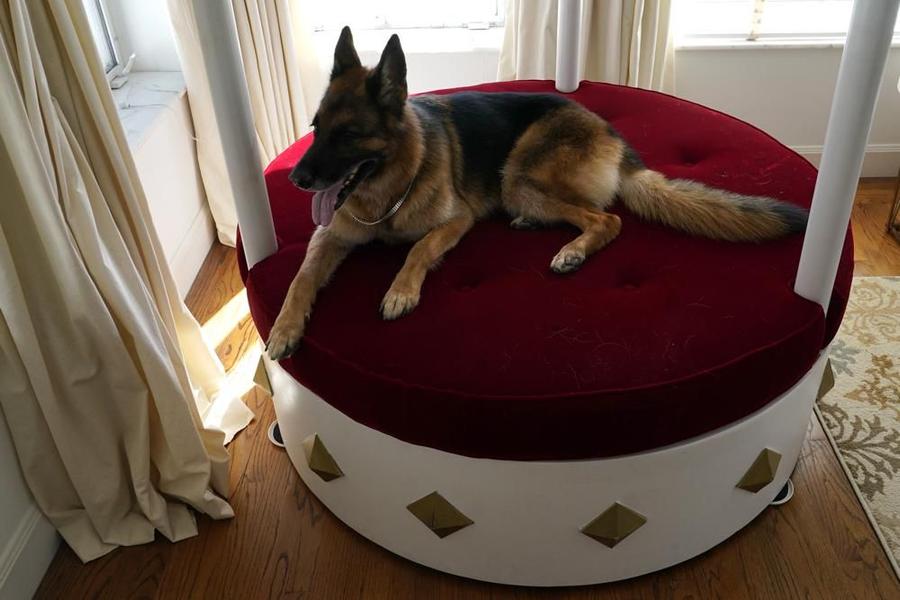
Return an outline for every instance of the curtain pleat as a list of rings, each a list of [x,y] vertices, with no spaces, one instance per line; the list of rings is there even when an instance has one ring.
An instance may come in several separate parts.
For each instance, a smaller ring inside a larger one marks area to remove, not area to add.
[[[200,328],[180,299],[153,228],[146,201],[89,28],[81,0],[0,0],[0,190],[0,402],[26,481],[37,504],[83,561],[93,559],[118,546],[150,542],[157,531],[174,542],[197,533],[191,508],[215,518],[232,517],[228,496],[228,453],[223,445],[253,417],[242,401],[225,391],[225,371],[202,337]]]
[[[581,21],[582,34],[579,43],[579,77],[584,80],[604,81],[657,90],[674,91],[674,43],[670,25],[672,0],[584,0]],[[498,72],[498,80],[529,79],[551,79],[555,77],[556,43],[558,0],[507,0],[507,24],[501,51]]]
[[[247,81],[255,129],[263,167],[308,130],[313,110],[324,87],[324,76],[313,54],[309,28],[303,26],[301,0],[230,0],[233,8],[243,68]],[[231,124],[216,122],[210,95],[209,82],[200,50],[197,30],[198,24],[189,0],[168,0],[169,7],[184,72],[197,138],[200,171],[220,242],[234,246],[237,222],[233,196],[220,147],[219,127],[226,127]]]

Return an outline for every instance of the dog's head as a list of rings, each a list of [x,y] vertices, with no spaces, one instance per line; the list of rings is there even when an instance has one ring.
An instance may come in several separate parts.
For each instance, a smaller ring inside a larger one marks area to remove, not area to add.
[[[323,219],[329,221],[331,216],[363,181],[374,173],[396,150],[400,142],[407,91],[405,57],[397,35],[390,36],[377,67],[370,69],[362,66],[354,45],[350,28],[344,27],[337,42],[330,82],[313,121],[315,140],[288,177],[299,188],[316,192],[314,199],[314,217],[317,208],[321,210]]]

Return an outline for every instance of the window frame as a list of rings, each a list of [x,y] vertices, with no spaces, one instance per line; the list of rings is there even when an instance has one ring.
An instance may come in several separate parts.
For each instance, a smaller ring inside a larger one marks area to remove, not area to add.
[[[107,4],[105,0],[87,0],[87,2],[92,2],[96,7],[103,27],[106,45],[108,49],[112,54],[113,64],[106,72],[107,81],[111,81],[120,75],[123,67],[122,60],[122,54],[115,31]],[[94,38],[95,44],[99,44],[103,41]]]

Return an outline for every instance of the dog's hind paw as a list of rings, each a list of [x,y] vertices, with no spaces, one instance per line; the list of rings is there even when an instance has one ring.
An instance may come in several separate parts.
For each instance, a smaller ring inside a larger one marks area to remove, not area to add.
[[[586,257],[583,251],[564,248],[551,260],[551,270],[558,274],[564,274],[573,272],[579,269],[585,260]]]
[[[270,359],[276,361],[289,357],[296,351],[299,346],[304,333],[305,321],[301,319],[299,322],[285,322],[282,320],[277,320],[271,331],[266,344],[266,351]]]
[[[418,304],[420,298],[418,293],[414,293],[396,290],[392,288],[386,294],[381,304],[381,311],[382,317],[386,320],[394,320],[412,311]]]

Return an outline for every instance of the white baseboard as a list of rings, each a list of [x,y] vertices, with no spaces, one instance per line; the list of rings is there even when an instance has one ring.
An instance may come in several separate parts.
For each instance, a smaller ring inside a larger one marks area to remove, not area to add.
[[[862,170],[861,177],[897,177],[900,164],[900,144],[868,144]],[[818,167],[824,147],[823,145],[792,145],[792,149],[805,157]]]
[[[170,264],[182,300],[186,296],[216,238],[215,226],[208,208],[204,206],[198,213],[172,258]]]
[[[35,506],[31,506],[23,516],[15,532],[0,555],[0,598],[7,600],[23,600],[31,598],[39,585],[58,548],[60,539],[54,528]]]

